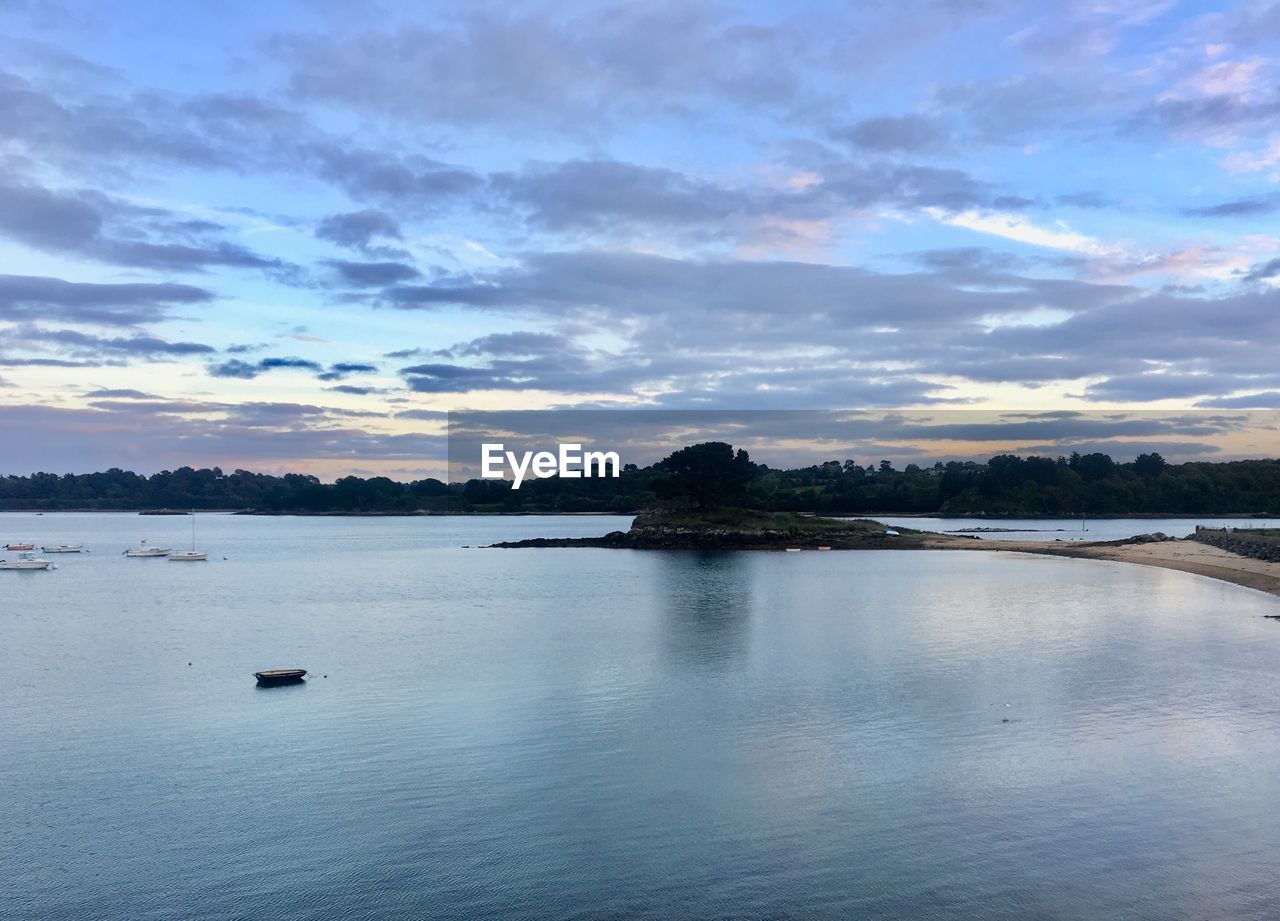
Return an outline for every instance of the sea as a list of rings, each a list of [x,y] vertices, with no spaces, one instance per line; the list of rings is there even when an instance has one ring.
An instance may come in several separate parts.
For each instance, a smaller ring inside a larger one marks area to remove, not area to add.
[[[1280,598],[1190,574],[1120,563],[1024,555],[910,551],[716,553],[587,549],[483,550],[498,539],[599,535],[629,523],[614,517],[322,518],[196,515],[196,545],[210,553],[206,564],[122,557],[137,542],[189,548],[191,518],[113,514],[0,514],[0,541],[84,544],[47,572],[0,572],[0,919],[809,919],[1179,919],[1280,917],[1280,620]],[[258,688],[253,671],[289,665],[309,669],[305,684]],[[1126,524],[1086,522],[1092,533],[1179,531],[1185,524],[1146,519]]]

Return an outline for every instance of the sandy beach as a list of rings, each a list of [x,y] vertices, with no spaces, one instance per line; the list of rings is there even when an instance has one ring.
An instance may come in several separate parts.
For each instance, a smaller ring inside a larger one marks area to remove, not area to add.
[[[1019,552],[1132,563],[1184,571],[1213,578],[1280,596],[1280,564],[1247,558],[1189,539],[1148,543],[1112,543],[1098,544],[1037,541],[957,541],[948,539],[924,543],[929,549],[966,550],[993,552]]]

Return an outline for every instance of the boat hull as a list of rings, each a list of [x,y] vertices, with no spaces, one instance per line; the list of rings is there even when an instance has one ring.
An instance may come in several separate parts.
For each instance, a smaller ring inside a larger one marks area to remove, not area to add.
[[[41,560],[34,561],[0,561],[0,570],[15,571],[29,571],[46,570],[50,569],[53,565],[51,561]]]
[[[7,551],[19,552],[20,551],[30,551],[34,550],[34,544],[6,544],[3,549]]]
[[[158,558],[167,557],[171,551],[168,550],[127,550],[125,556],[129,558]]]
[[[307,673],[306,669],[270,669],[253,673],[259,685],[266,686],[296,683],[303,681]]]
[[[169,554],[169,561],[207,561],[207,552],[187,552],[180,552]]]
[[[58,547],[42,547],[41,551],[46,554],[61,553],[81,553],[83,549],[81,546],[62,546]]]

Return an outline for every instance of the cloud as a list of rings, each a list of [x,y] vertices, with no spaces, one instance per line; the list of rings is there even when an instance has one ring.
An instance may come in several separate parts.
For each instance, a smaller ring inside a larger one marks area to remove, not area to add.
[[[608,160],[574,160],[558,163],[533,165],[521,173],[500,173],[491,180],[496,189],[516,204],[527,207],[532,223],[552,230],[601,229],[619,220],[658,225],[696,224],[724,220],[734,215],[761,214],[769,208],[765,200],[753,200],[751,191],[726,189],[711,183],[691,179],[675,171]]]
[[[1254,151],[1237,151],[1224,158],[1223,167],[1230,173],[1249,173],[1280,169],[1280,134],[1271,137],[1263,149]],[[1273,173],[1271,178],[1274,180],[1280,173]]]
[[[87,473],[114,467],[150,472],[182,466],[264,469],[342,471],[389,462],[444,465],[447,441],[444,435],[371,431],[354,426],[350,420],[370,418],[376,414],[292,404],[247,404],[231,407],[229,413],[204,412],[198,404],[189,407],[175,401],[168,406],[163,425],[156,425],[156,408],[125,402],[103,408],[74,409],[45,406],[0,405],[0,428],[7,436],[0,473],[26,474],[36,469]]]
[[[976,459],[1010,451],[1055,456],[1076,450],[1101,451],[1123,459],[1154,450],[1168,457],[1195,457],[1219,451],[1218,445],[1242,434],[1274,442],[1267,428],[1275,422],[1274,414],[1197,412],[1041,412],[1007,413],[984,410],[828,411],[618,409],[595,410],[454,412],[448,416],[451,456],[479,455],[479,445],[501,433],[501,440],[532,446],[571,439],[609,445],[619,449],[627,461],[644,463],[659,459],[676,446],[703,440],[724,440],[749,449],[754,461],[787,466],[845,458]]]
[[[438,410],[431,410],[416,409],[401,411],[396,413],[394,417],[398,418],[428,421],[444,421],[449,418],[450,413]]]
[[[730,186],[691,177],[670,169],[610,160],[574,160],[530,165],[520,172],[497,173],[490,179],[493,191],[520,210],[533,227],[559,233],[586,233],[616,236],[658,229],[697,234],[704,238],[755,238],[775,232],[780,223],[824,221],[847,217],[851,210],[881,207],[909,210],[932,207],[944,212],[977,207],[1018,207],[1026,202],[958,170],[892,162],[858,163],[826,153],[801,162],[812,180],[801,184]]]
[[[1139,111],[1131,118],[1130,123],[1135,130],[1159,130],[1181,138],[1211,140],[1235,133],[1249,134],[1270,129],[1280,113],[1280,93],[1271,88],[1265,95],[1258,95],[1229,91],[1186,97],[1166,97]]]
[[[342,363],[336,363],[330,366],[331,371],[339,373],[371,373],[377,371],[377,366],[371,364],[363,363],[344,362]]]
[[[1184,208],[1182,214],[1193,217],[1249,217],[1268,214],[1280,209],[1280,193],[1272,193],[1245,198],[1237,199],[1207,206]]]
[[[33,392],[82,393],[85,366],[175,359],[206,373],[214,391],[245,389],[215,378],[252,379],[292,369],[349,398],[387,392],[352,406],[413,405],[403,388],[451,398],[490,390],[489,403],[552,402],[673,407],[930,404],[1043,394],[1043,400],[1211,401],[1270,391],[1267,343],[1277,341],[1274,242],[1242,225],[1280,208],[1268,184],[1277,91],[1263,34],[1275,17],[1233,9],[1206,16],[1155,16],[1163,0],[1032,7],[1007,0],[927,0],[785,9],[693,2],[419,11],[403,8],[371,21],[319,6],[272,38],[279,19],[252,24],[244,40],[273,66],[194,91],[124,57],[109,71],[73,55],[1,47],[0,236],[39,253],[33,272],[131,284],[0,278],[5,374]],[[218,322],[249,316],[241,345],[213,354],[192,328],[216,295],[227,302]],[[375,364],[270,357],[289,336],[350,344],[352,356],[387,354]],[[1122,208],[1125,227],[1159,226],[1151,253],[1106,235],[1107,208]],[[1185,197],[1171,193],[1169,170],[1116,172],[1124,162],[1176,162]],[[50,37],[83,51],[87,32],[54,29]],[[340,418],[293,409],[288,426]],[[201,288],[168,281],[202,271]],[[989,46],[982,62],[955,51]],[[122,27],[155,28],[125,12]],[[1215,146],[1179,151],[1182,139]],[[1082,185],[1080,163],[1098,166]]]
[[[1095,238],[1072,230],[1061,222],[1055,227],[1044,227],[1020,216],[995,212],[980,212],[970,210],[955,214],[933,211],[932,216],[939,222],[1031,245],[1094,256],[1107,254],[1112,251],[1103,242]]]
[[[1258,345],[1280,336],[1280,290],[1246,291],[1216,298],[1189,296],[1163,292],[1122,299],[1044,326],[1006,326],[952,337],[948,352],[938,354],[936,367],[954,367],[958,372],[981,377],[980,365],[997,374],[1007,369],[1014,379],[1024,379],[1038,368],[1062,367],[1061,378],[1106,378],[1087,387],[1083,395],[1089,399],[1135,402],[1231,394],[1236,391],[1266,386],[1266,376],[1275,374],[1274,363],[1266,350]]]
[[[42,344],[62,348],[75,357],[127,356],[149,359],[172,359],[178,357],[209,354],[217,351],[211,346],[200,343],[166,340],[150,336],[102,337],[68,329],[49,329],[27,325],[10,332],[10,341],[23,344]]]
[[[1244,276],[1244,280],[1251,282],[1266,281],[1272,279],[1280,278],[1280,256],[1255,266]]]
[[[948,132],[934,117],[913,114],[897,116],[883,116],[865,119],[835,133],[836,137],[862,149],[880,152],[934,152],[943,148],[948,141]]]
[[[341,280],[347,284],[362,287],[377,287],[406,282],[420,277],[420,273],[411,266],[395,262],[354,262],[342,260],[327,260],[326,264],[335,270]]]
[[[256,365],[262,370],[285,369],[298,369],[319,370],[320,366],[315,362],[293,357],[286,358],[271,357],[260,360]]]
[[[1112,377],[1088,387],[1085,394],[1088,399],[1128,402],[1144,402],[1154,400],[1195,397],[1210,393],[1238,389],[1240,378],[1229,378],[1225,381],[1220,377],[1208,374],[1150,373],[1145,373]]]
[[[475,189],[483,180],[469,171],[417,154],[406,154],[359,145],[319,129],[303,115],[251,94],[209,93],[177,98],[158,92],[114,95],[103,91],[81,99],[65,98],[18,75],[0,71],[0,121],[18,142],[44,159],[81,175],[117,179],[132,166],[164,164],[236,174],[253,171],[311,177],[341,189],[358,200],[392,205],[400,209],[426,212],[441,206],[448,198]],[[145,252],[132,258],[162,258]]]
[[[1059,204],[1084,209],[1101,209],[1109,207],[1115,203],[1108,196],[1096,191],[1079,191],[1081,192],[1066,193],[1055,196],[1054,201]]]
[[[1280,390],[1269,391],[1231,397],[1220,397],[1200,401],[1196,405],[1202,407],[1210,407],[1250,409],[1268,408],[1275,409],[1280,409]]]
[[[509,373],[503,373],[493,369],[467,367],[453,364],[433,363],[407,367],[401,370],[411,390],[428,393],[463,393],[475,390],[522,390],[537,386],[527,370],[513,365]]]
[[[330,365],[329,370],[316,376],[318,380],[329,381],[341,380],[350,374],[369,373],[374,373],[378,370],[377,366],[365,363],[343,362]]]
[[[72,254],[119,265],[174,271],[201,271],[214,266],[267,269],[284,267],[280,260],[264,258],[243,247],[222,240],[197,243],[135,239],[134,235],[157,229],[199,235],[217,224],[186,221],[156,221],[157,217],[170,217],[164,210],[144,209],[92,191],[58,192],[36,186],[0,183],[0,233],[28,246],[51,252]],[[114,225],[127,236],[114,236],[106,229]]]
[[[47,277],[0,275],[0,320],[49,320],[123,326],[129,326],[164,319],[170,306],[206,303],[214,299],[213,293],[202,288],[172,283],[95,283],[73,282]]]
[[[143,400],[144,399],[159,399],[155,395],[134,389],[124,388],[100,388],[87,392],[83,395],[88,398],[122,398]]]
[[[495,333],[457,344],[448,349],[439,350],[436,354],[447,356],[517,356],[541,355],[574,348],[571,338],[561,334],[518,331],[509,333]],[[408,357],[406,352],[394,357]]]
[[[885,274],[851,266],[769,260],[681,259],[631,252],[576,251],[529,254],[522,266],[438,280],[429,285],[395,286],[382,293],[386,304],[403,309],[431,309],[446,305],[507,309],[556,317],[589,317],[606,304],[615,320],[664,318],[674,345],[685,339],[680,330],[701,331],[709,324],[722,337],[727,324],[736,324],[733,344],[747,347],[754,342],[788,343],[793,332],[803,331],[805,340],[824,329],[823,342],[857,329],[974,320],[988,314],[1011,314],[1039,309],[1048,301],[1068,311],[1087,309],[1133,294],[1133,288],[990,273],[986,279],[1003,290],[973,291],[952,283],[949,277],[936,273]]]
[[[0,122],[34,148],[49,152],[70,166],[99,170],[102,164],[137,158],[159,160],[202,168],[235,168],[233,154],[214,136],[206,136],[193,128],[180,107],[157,96],[117,97],[103,91],[82,102],[63,101],[19,74],[0,72]]]
[[[989,259],[978,249],[929,256],[930,271],[889,274],[844,266],[772,261],[675,259],[638,253],[584,252],[532,254],[523,265],[419,286],[395,286],[382,294],[388,304],[409,310],[462,306],[598,328],[601,306],[607,304],[610,329],[627,331],[622,351],[606,354],[547,340],[527,342],[528,354],[488,352],[483,341],[442,351],[444,357],[487,360],[428,363],[409,373],[410,386],[425,392],[570,388],[571,393],[602,393],[615,386],[620,395],[668,405],[736,397],[748,405],[832,406],[844,398],[873,399],[877,392],[926,399],[951,396],[943,386],[956,380],[1042,384],[1078,380],[1088,398],[1147,400],[1230,393],[1243,387],[1238,376],[1268,373],[1268,355],[1256,344],[1280,338],[1280,291],[1240,292],[1213,297],[1021,274],[1013,270],[1026,262]],[[1128,381],[1155,367],[1167,373]]]
[[[303,143],[296,148],[304,166],[308,166],[317,177],[339,186],[357,200],[378,202],[406,212],[429,212],[441,208],[453,198],[476,189],[482,184],[482,178],[473,172],[419,155],[401,155],[364,147],[352,147],[343,142],[322,139]]]
[[[337,35],[296,33],[277,37],[269,48],[289,70],[289,88],[296,98],[423,122],[467,126],[495,125],[582,135],[610,127],[612,120],[626,113],[652,114],[691,108],[710,98],[753,108],[787,106],[799,91],[792,34],[785,26],[738,24],[710,5],[661,3],[638,5],[612,4],[587,12],[558,17],[492,9],[472,9],[464,16],[436,16],[427,24],[400,24]]]
[[[315,362],[295,357],[268,357],[252,363],[236,359],[231,359],[208,368],[208,373],[213,377],[252,379],[265,372],[282,369],[299,369],[320,372],[323,366]]]
[[[368,252],[374,240],[380,239],[400,241],[403,237],[399,223],[386,212],[374,209],[329,215],[318,223],[315,230],[315,237],[346,247]]]

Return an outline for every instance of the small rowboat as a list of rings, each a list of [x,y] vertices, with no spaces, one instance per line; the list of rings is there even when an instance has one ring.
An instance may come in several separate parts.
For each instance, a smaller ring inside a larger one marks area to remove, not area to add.
[[[60,545],[58,546],[42,546],[41,551],[47,554],[52,553],[79,553],[83,552],[83,545]]]
[[[254,673],[259,685],[273,685],[298,682],[302,681],[308,672],[304,669],[294,668],[278,668],[259,671]]]
[[[7,551],[30,551],[34,550],[34,544],[30,543],[11,543],[5,545],[3,549]]]

